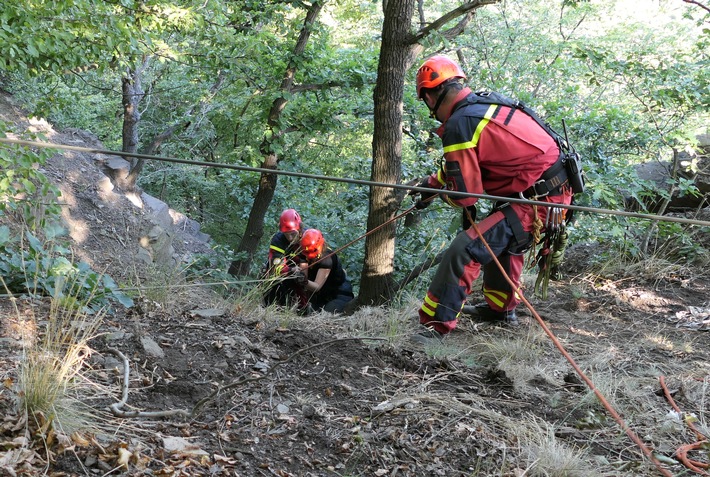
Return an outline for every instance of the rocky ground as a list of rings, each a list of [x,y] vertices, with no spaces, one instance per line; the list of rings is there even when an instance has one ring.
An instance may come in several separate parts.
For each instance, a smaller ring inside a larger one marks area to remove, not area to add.
[[[416,329],[415,302],[397,309],[367,308],[351,316],[316,315],[302,318],[286,310],[260,308],[250,295],[230,295],[172,280],[160,296],[142,294],[132,309],[113,308],[102,320],[99,336],[91,340],[84,375],[92,390],[80,396],[92,411],[90,432],[49,432],[16,409],[18,366],[25,346],[47,318],[45,303],[0,298],[0,375],[4,383],[0,397],[0,475],[319,476],[642,476],[694,474],[680,460],[683,445],[693,445],[687,455],[701,472],[710,460],[707,441],[710,428],[710,310],[708,273],[686,264],[651,263],[622,267],[617,262],[601,273],[590,265],[601,249],[578,245],[569,253],[563,280],[552,283],[547,301],[532,296],[530,275],[526,292],[541,321],[522,307],[520,327],[510,328],[463,318],[458,329],[442,342],[423,347],[408,340]],[[146,267],[135,262],[140,234],[145,230],[143,213],[118,192],[96,187],[104,181],[95,157],[62,153],[47,166],[48,175],[64,188],[65,218],[75,222],[75,250],[94,266],[116,276],[121,284],[146,278]],[[176,256],[199,251],[192,238],[176,235]],[[583,372],[620,418],[614,419],[574,368]],[[53,140],[87,144],[78,132],[58,134]],[[654,452],[655,465],[632,437]],[[3,119],[17,114],[5,100]]]

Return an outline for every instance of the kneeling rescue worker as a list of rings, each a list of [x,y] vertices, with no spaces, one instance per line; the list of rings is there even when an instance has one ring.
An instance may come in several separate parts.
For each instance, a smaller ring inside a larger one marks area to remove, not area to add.
[[[322,233],[316,229],[309,229],[304,232],[300,242],[301,250],[302,268],[306,270],[306,279],[303,283],[303,287],[309,298],[309,305],[313,311],[326,311],[332,313],[342,312],[347,304],[354,298],[353,289],[351,284],[337,254],[328,248]]]
[[[279,219],[279,231],[272,236],[265,268],[263,273],[266,279],[270,281],[270,285],[266,287],[263,297],[264,305],[268,306],[274,304],[288,307],[295,303],[300,309],[307,305],[307,297],[299,281],[303,280],[304,274],[298,266],[297,256],[300,251],[300,242],[305,228],[300,215],[295,209],[290,208],[283,211]]]
[[[446,56],[434,56],[423,63],[416,76],[417,95],[428,107],[432,116],[442,123],[437,133],[442,139],[444,156],[439,170],[429,176],[418,187],[527,199],[570,205],[573,193],[568,180],[559,137],[532,112],[521,104],[496,93],[475,93],[463,84],[466,77],[459,65]],[[475,318],[518,324],[515,309],[520,300],[496,265],[471,224],[458,234],[445,252],[419,311],[419,321],[426,328],[412,339],[423,342],[433,337],[439,338],[453,330],[475,281],[483,268],[483,294],[486,302],[467,308],[466,312]],[[524,252],[531,247],[533,226],[545,222],[550,207],[502,201],[495,204],[493,211],[477,224],[478,229],[492,249],[514,284],[519,285],[524,263]],[[471,219],[475,220],[475,197],[449,197],[442,191],[422,192],[416,208],[425,208],[437,194],[450,205],[474,210]]]

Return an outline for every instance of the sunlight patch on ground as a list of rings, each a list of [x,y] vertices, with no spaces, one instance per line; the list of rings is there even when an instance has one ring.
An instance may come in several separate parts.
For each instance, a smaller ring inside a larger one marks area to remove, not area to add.
[[[595,331],[584,330],[579,328],[574,327],[570,327],[570,331],[573,333],[578,335],[591,337],[595,338],[599,338],[606,337],[606,334]]]
[[[84,243],[87,239],[89,234],[89,226],[85,220],[76,218],[72,215],[72,210],[75,210],[77,206],[77,202],[76,198],[71,190],[72,188],[60,186],[61,193],[62,211],[61,215],[70,236],[78,244]]]
[[[648,341],[654,344],[658,347],[665,350],[670,351],[676,348],[675,347],[674,343],[666,337],[659,335],[646,335],[645,338]]]

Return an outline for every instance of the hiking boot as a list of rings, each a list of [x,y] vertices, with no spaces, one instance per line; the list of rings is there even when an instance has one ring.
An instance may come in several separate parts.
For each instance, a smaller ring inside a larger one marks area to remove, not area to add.
[[[410,341],[414,343],[425,345],[440,344],[443,340],[445,335],[441,333],[430,327],[422,326],[422,330],[415,334],[410,337]]]
[[[474,305],[465,305],[461,312],[475,319],[482,321],[499,323],[514,327],[519,326],[519,322],[515,310],[499,311],[494,310],[486,303],[481,303]]]

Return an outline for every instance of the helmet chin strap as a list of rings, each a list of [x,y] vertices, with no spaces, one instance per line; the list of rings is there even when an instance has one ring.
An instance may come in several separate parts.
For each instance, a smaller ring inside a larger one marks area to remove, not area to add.
[[[446,84],[444,84],[442,90],[438,97],[434,107],[430,110],[430,117],[434,119],[439,119],[436,117],[436,113],[438,110],[445,97],[448,93],[450,85]]]

